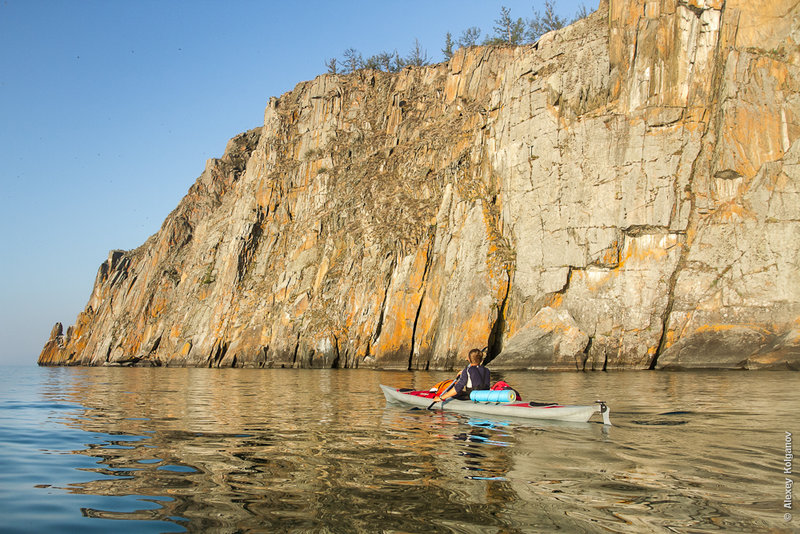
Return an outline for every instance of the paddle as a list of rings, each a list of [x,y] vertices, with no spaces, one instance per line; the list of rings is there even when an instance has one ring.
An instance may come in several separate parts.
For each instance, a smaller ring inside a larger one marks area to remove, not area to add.
[[[436,402],[442,402],[442,406],[450,399],[445,399],[447,400],[439,401],[435,401],[430,404],[427,408],[427,410],[429,410],[433,407]],[[456,381],[454,380],[451,384],[451,385],[446,388],[439,396],[442,394],[446,393],[448,391],[455,385]]]

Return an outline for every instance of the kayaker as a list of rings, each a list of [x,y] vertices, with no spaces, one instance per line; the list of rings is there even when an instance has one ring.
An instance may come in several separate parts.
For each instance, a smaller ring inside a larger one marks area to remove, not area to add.
[[[434,402],[439,402],[454,397],[458,399],[468,399],[470,391],[477,390],[486,390],[490,389],[490,370],[482,365],[483,358],[483,354],[481,350],[477,349],[473,349],[469,351],[467,358],[470,364],[460,372],[453,386],[439,396],[434,397]]]

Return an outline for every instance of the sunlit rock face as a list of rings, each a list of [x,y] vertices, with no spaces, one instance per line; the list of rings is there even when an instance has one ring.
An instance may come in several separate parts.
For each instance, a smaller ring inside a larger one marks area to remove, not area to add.
[[[231,139],[222,158],[213,160],[157,233],[135,251],[113,251],[100,269],[89,303],[66,334],[57,324],[40,357],[43,365],[163,365],[273,367],[368,367],[392,369],[447,369],[460,365],[468,349],[485,347],[495,367],[509,369],[588,369],[730,367],[797,367],[800,360],[800,8],[793,2],[611,0],[589,17],[526,46],[461,48],[449,62],[392,74],[373,71],[321,76],[268,103],[263,126]]]

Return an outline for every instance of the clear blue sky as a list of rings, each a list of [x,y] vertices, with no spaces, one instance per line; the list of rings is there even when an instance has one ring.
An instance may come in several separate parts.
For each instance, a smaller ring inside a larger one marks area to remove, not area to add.
[[[353,46],[366,57],[388,49],[407,55],[416,37],[433,62],[439,61],[446,31],[457,35],[473,25],[489,35],[502,6],[510,7],[512,16],[525,18],[544,9],[544,0],[263,1],[143,0],[0,0],[0,237],[0,364],[33,365],[55,321],[70,326],[88,301],[97,270],[111,249],[135,249],[156,231],[202,171],[208,158],[221,156],[228,138],[263,123],[263,112],[270,96],[278,96],[325,71],[324,61]],[[582,3],[592,11],[599,1],[555,0],[558,13],[570,19]]]

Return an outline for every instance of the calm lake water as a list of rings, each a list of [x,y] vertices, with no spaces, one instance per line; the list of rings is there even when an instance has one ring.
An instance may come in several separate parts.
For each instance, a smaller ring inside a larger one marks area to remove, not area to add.
[[[750,372],[503,373],[502,378],[516,386],[527,400],[552,400],[580,404],[605,399],[611,408],[611,428],[596,422],[579,424],[490,420],[437,411],[415,410],[386,404],[377,384],[426,388],[450,374],[438,372],[387,372],[360,370],[300,370],[53,368],[0,368],[0,507],[4,532],[201,532],[552,532],[791,532],[800,529],[800,515],[787,521],[784,505],[786,477],[783,472],[787,432],[799,431],[800,373]]]

